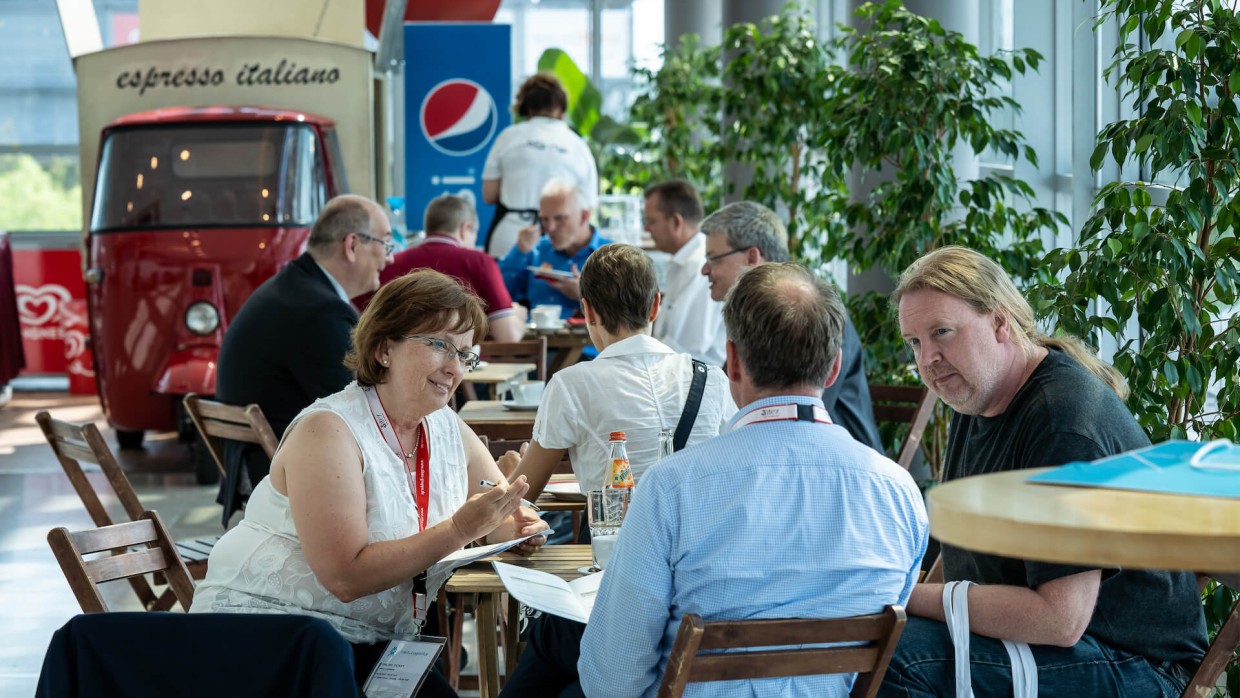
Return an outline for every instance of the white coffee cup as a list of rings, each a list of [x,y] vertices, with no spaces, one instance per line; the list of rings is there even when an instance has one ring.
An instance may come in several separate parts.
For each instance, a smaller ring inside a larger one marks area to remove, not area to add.
[[[536,328],[545,329],[551,329],[558,328],[561,324],[561,307],[557,305],[544,304],[535,306],[531,312],[531,320]]]
[[[502,400],[509,401],[518,406],[535,406],[539,404],[545,385],[544,381],[530,380],[508,382],[500,385],[498,391]]]

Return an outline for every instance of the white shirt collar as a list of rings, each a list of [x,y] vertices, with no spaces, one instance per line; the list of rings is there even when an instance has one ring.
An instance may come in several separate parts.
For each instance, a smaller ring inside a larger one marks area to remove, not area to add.
[[[705,262],[705,248],[706,236],[699,232],[693,235],[671,258],[671,262],[679,266],[690,266],[695,265],[699,266]]]
[[[351,300],[343,287],[325,267],[316,260],[314,260],[315,262],[324,273],[339,296],[346,304],[350,304]]]
[[[597,358],[602,359],[641,354],[667,354],[676,353],[671,348],[646,333],[640,333],[631,337],[615,342],[600,352]]]

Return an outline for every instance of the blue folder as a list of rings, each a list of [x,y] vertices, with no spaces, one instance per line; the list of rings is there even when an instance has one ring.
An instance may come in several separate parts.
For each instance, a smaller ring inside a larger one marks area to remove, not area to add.
[[[1072,462],[1050,471],[1032,476],[1027,481],[1035,483],[1118,489],[1187,495],[1240,498],[1240,447],[1225,439],[1205,443],[1190,441],[1172,441],[1119,454],[1090,462]]]

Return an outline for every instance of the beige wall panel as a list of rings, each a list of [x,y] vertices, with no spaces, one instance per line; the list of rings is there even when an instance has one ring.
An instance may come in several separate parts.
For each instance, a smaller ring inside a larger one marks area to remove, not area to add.
[[[365,33],[363,0],[139,0],[140,29],[142,41],[208,36],[286,36],[329,40],[360,47]]]

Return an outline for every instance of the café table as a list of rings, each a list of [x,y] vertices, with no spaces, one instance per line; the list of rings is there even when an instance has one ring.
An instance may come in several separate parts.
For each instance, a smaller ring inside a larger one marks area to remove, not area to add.
[[[518,566],[548,572],[568,581],[584,576],[580,569],[592,564],[590,545],[555,545],[543,547],[531,556],[522,556],[509,552],[459,568],[445,584],[446,592],[458,594],[478,594],[475,616],[479,672],[479,695],[483,698],[493,698],[499,694],[500,688],[498,649],[501,643],[497,622],[501,599],[505,589],[491,563],[495,559]],[[506,622],[502,644],[505,648],[505,676],[515,668],[518,625],[518,603],[509,597],[506,613]]]
[[[1240,499],[1179,495],[1101,488],[1077,487],[1028,483],[1028,477],[1049,469],[1033,469],[989,474],[955,480],[932,488],[928,499],[931,531],[940,541],[973,551],[1048,562],[1101,566],[1231,573],[1240,572]]]
[[[513,439],[530,439],[537,409],[511,409],[504,407],[502,402],[497,400],[472,400],[462,405],[458,413],[462,420],[476,433],[494,440]]]
[[[545,336],[549,352],[547,372],[548,377],[562,369],[575,364],[580,360],[586,347],[592,344],[585,325],[567,325],[554,329],[539,329],[532,326],[527,327],[525,339],[534,339]],[[556,350],[552,357],[551,353],[552,349]]]

